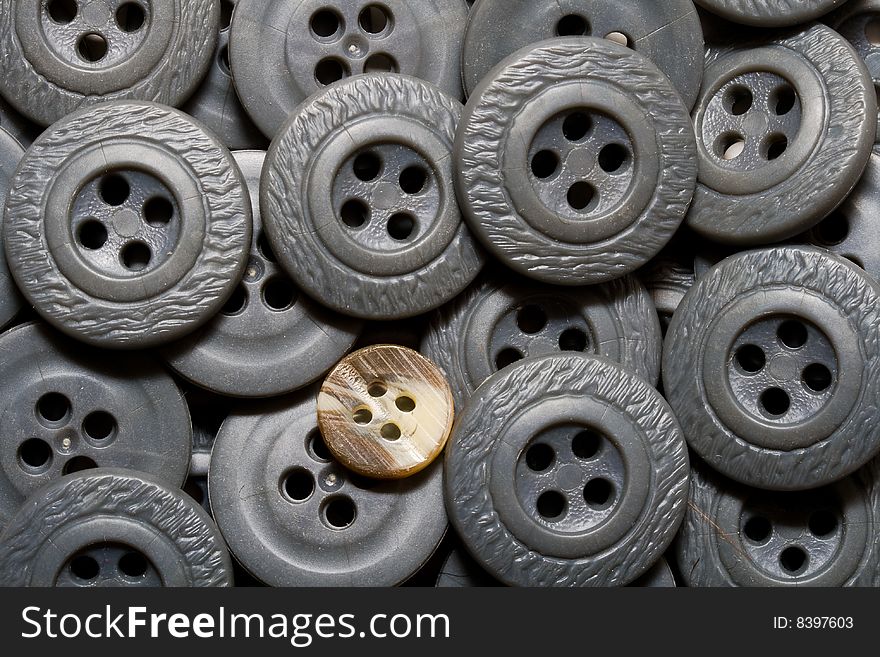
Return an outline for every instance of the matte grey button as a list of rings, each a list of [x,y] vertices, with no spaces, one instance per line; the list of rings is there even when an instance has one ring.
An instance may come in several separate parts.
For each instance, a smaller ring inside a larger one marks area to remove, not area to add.
[[[633,49],[652,61],[668,76],[688,107],[692,107],[699,91],[704,57],[703,34],[692,0],[562,0],[486,0],[470,13],[465,34],[462,59],[464,85],[468,95],[472,94],[478,83],[503,59],[520,49],[542,40],[562,36],[591,36],[609,39]]]
[[[460,51],[467,10],[461,0],[430,0],[415,2],[404,0],[385,0],[380,3],[368,3],[351,0],[305,0],[299,3],[280,0],[239,0],[233,19],[230,37],[230,57],[237,91],[247,111],[263,132],[272,139],[279,133],[290,114],[308,97],[335,82],[358,74],[388,72],[405,74],[429,81],[457,99],[461,94]]]
[[[457,407],[461,408],[476,388],[493,373],[524,358],[567,352],[580,352],[604,356],[621,363],[652,383],[658,380],[662,342],[655,312],[647,293],[638,281],[629,276],[600,286],[569,288],[545,285],[497,271],[434,314],[420,350],[439,365],[446,374],[454,393]]]
[[[189,468],[192,434],[191,419],[181,392],[160,364],[141,354],[108,354],[75,343],[42,324],[32,323],[13,328],[0,336],[0,460],[0,527],[4,526],[27,495],[49,482],[76,471],[98,467],[122,467],[150,473],[176,488],[182,484]]]
[[[442,494],[442,468],[440,462],[409,478],[381,483],[348,472],[334,460],[318,429],[314,390],[286,400],[254,406],[231,415],[222,425],[213,449],[209,479],[210,498],[216,519],[236,559],[255,577],[273,586],[387,586],[399,584],[416,572],[433,553],[447,528]]]

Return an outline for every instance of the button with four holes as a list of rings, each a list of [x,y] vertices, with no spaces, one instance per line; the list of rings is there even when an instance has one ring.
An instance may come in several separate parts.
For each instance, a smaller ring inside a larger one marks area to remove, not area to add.
[[[27,498],[0,536],[0,586],[71,587],[165,586],[178,587],[232,586],[232,563],[224,541],[209,515],[183,492],[152,476],[137,471],[118,468],[103,468],[59,478]]]
[[[341,463],[358,474],[383,479],[395,479],[407,477],[425,468],[442,452],[452,427],[454,413],[452,393],[448,384],[437,367],[415,351],[395,345],[378,345],[363,349],[348,356],[335,367],[325,380],[318,398],[318,421],[329,448]]]
[[[318,427],[315,389],[236,410],[223,423],[212,449],[209,479],[209,495],[215,519],[239,563],[256,578],[271,586],[392,586],[402,583],[421,567],[434,552],[446,531],[447,522],[442,493],[442,467],[439,461],[414,476],[403,479],[378,481],[347,470],[330,453]]]
[[[266,156],[261,185],[262,223],[278,262],[307,295],[342,314],[373,320],[397,320],[421,314],[447,303],[471,283],[483,266],[484,256],[464,224],[455,193],[453,149],[461,108],[459,101],[430,84],[406,75],[359,75],[318,92],[296,109]]]
[[[217,0],[49,0],[24,4],[15,0],[0,0],[0,14],[7,18],[0,26],[0,52],[5,63],[4,74],[0,79],[0,93],[22,113],[41,125],[49,125],[80,108],[119,98],[146,99],[174,106],[188,98],[205,75],[217,40],[220,12]]]
[[[695,107],[693,121],[698,145],[699,183],[687,219],[689,227],[702,236],[718,242],[743,246],[767,244],[787,239],[814,226],[836,208],[856,185],[870,157],[876,134],[876,98],[870,73],[844,38],[826,26],[812,25],[801,30],[734,49],[709,50],[702,92]]]
[[[457,407],[461,408],[476,388],[493,373],[523,359],[562,352],[581,352],[600,355],[625,365],[652,383],[658,379],[662,339],[654,308],[645,288],[632,276],[596,286],[566,288],[546,285],[507,274],[503,276],[489,276],[433,315],[420,350],[444,371],[453,390]]]
[[[874,586],[880,557],[875,540],[880,512],[877,501],[878,465],[876,461],[855,474],[833,484],[806,491],[788,492],[768,491],[739,485],[696,463],[692,471],[688,509],[676,548],[680,571],[688,586],[703,587],[734,586]]]
[[[224,305],[244,271],[252,230],[251,209],[243,177],[230,153],[198,123],[175,109],[148,102],[118,101],[81,110],[64,118],[38,138],[25,154],[8,193],[3,230],[9,267],[24,295],[49,323],[83,341],[110,348],[148,348],[182,337],[210,319]]]
[[[461,0],[433,0],[429,2],[413,2],[409,0],[384,0],[380,3],[360,0],[341,0],[290,2],[286,0],[239,0],[232,21],[230,37],[230,54],[236,90],[245,108],[258,126],[267,136],[274,137],[297,106],[314,93],[338,81],[362,74],[399,72],[429,81],[451,94],[460,95],[460,46],[468,11]]]
[[[445,457],[445,496],[450,520],[470,552],[491,575],[512,586],[625,586],[648,572],[673,539],[683,515],[687,489],[688,457],[684,437],[670,409],[655,389],[627,369],[605,358],[566,353],[523,360],[492,375],[475,391],[460,414]]]
[[[800,490],[818,487],[839,479],[865,464],[877,453],[880,437],[874,418],[879,379],[873,374],[879,359],[872,346],[880,342],[880,289],[875,281],[848,260],[816,248],[790,246],[748,252],[729,257],[698,279],[679,307],[668,330],[663,354],[663,381],[669,403],[676,412],[690,446],[716,470],[744,484],[774,490]]]
[[[590,36],[604,38],[632,49],[654,62],[669,78],[689,108],[693,105],[700,87],[704,49],[700,21],[691,0],[628,0],[624,2],[617,0],[486,0],[472,10],[464,37],[462,56],[462,77],[467,95],[471,95],[478,84],[502,59],[527,46],[549,38]]]
[[[649,59],[611,40],[586,37],[546,40],[508,56],[474,88],[463,113],[455,147],[458,198],[465,218],[477,238],[502,262],[519,273],[549,284],[579,286],[614,280],[636,270],[660,252],[682,223],[697,181],[696,147],[688,111],[666,76]],[[609,73],[622,67],[628,75]]]
[[[110,355],[77,344],[39,322],[13,328],[0,336],[0,518],[0,530],[28,494],[62,476],[97,467],[124,467],[155,475],[176,488],[183,483],[190,465],[192,430],[190,416],[180,390],[159,363],[140,354]]]

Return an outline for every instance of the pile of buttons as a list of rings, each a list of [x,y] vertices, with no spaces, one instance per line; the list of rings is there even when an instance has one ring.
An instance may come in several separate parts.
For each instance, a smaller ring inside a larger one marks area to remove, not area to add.
[[[0,0],[0,586],[394,586],[657,586],[880,585],[880,152],[876,149],[880,76],[880,0],[849,0]]]

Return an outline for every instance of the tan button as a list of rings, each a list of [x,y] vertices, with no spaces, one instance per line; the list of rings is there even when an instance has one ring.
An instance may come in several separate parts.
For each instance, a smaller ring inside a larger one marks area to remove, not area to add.
[[[390,345],[369,346],[348,356],[333,369],[324,382],[318,397],[318,424],[328,448],[344,466],[362,475],[383,479],[398,479],[410,476],[424,469],[441,453],[451,431],[454,417],[453,399],[449,385],[438,368],[430,361],[411,349]]]

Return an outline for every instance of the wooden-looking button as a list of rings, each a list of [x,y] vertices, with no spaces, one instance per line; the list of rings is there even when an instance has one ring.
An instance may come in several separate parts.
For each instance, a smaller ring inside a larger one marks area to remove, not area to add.
[[[383,479],[400,479],[414,474],[425,468],[441,453],[451,431],[454,417],[454,407],[451,389],[439,369],[431,362],[412,349],[390,345],[379,345],[365,348],[349,355],[334,368],[323,383],[318,399],[318,423],[328,448],[344,466],[362,475]]]

